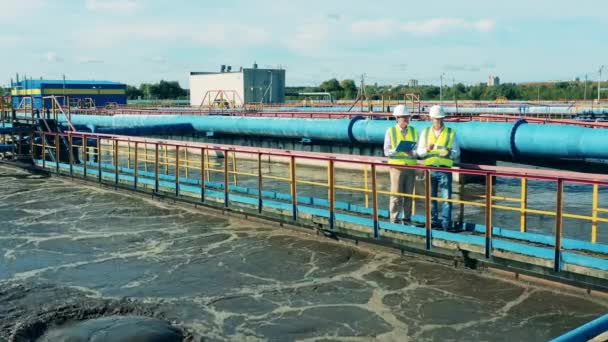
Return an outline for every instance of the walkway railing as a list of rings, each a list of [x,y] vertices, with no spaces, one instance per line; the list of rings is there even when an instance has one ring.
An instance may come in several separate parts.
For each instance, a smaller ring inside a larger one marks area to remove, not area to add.
[[[346,229],[368,235],[372,239],[389,238],[422,241],[426,250],[441,246],[445,248],[471,248],[490,259],[496,252],[504,259],[507,252],[525,256],[520,262],[539,264],[526,258],[541,259],[540,266],[552,268],[554,272],[568,271],[577,272],[576,267],[588,267],[596,270],[593,276],[608,279],[608,234],[600,232],[600,225],[608,223],[608,208],[599,206],[601,196],[608,185],[608,176],[577,173],[470,165],[465,168],[440,168],[421,166],[398,166],[402,168],[414,169],[424,181],[421,190],[410,194],[389,192],[386,158],[343,155],[190,142],[77,132],[63,133],[36,132],[32,138],[35,142],[31,156],[39,166],[56,172],[129,186],[135,189],[145,188],[157,193],[167,192],[205,202],[216,202],[227,208],[242,205],[255,208],[262,214],[266,209],[288,214],[293,222],[312,217],[326,217],[322,222],[330,231]],[[478,195],[461,193],[459,198],[444,199],[431,196],[431,176],[432,172],[449,172],[465,177],[473,177],[483,185]],[[387,210],[381,208],[390,195],[414,198],[414,208],[422,208],[425,215],[415,215],[413,219],[421,224],[407,226],[389,223]],[[447,232],[433,229],[431,219],[431,201],[448,201],[460,207],[460,218],[454,223],[462,232]],[[587,188],[591,207],[568,211],[565,205],[566,195],[572,193],[577,201],[582,197],[580,186]],[[565,218],[585,222],[589,230],[588,238],[568,238],[569,226],[564,225]],[[495,227],[495,215],[499,211],[517,213],[513,229]],[[529,229],[528,214],[540,217],[539,223],[551,218],[555,223]],[[62,156],[60,145],[62,136],[68,140],[70,156]],[[535,183],[534,191],[530,191],[530,182]],[[546,203],[551,203],[554,209],[547,209]],[[499,193],[502,188],[508,189],[505,194]],[[571,192],[565,191],[576,185]]]

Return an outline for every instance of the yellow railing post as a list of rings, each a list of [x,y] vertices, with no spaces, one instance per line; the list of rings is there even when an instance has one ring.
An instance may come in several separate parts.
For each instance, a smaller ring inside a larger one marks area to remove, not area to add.
[[[157,142],[155,145],[155,160],[154,164],[155,170],[155,192],[158,193],[159,191],[159,175],[160,169],[159,162],[159,145]]]
[[[137,188],[137,184],[139,171],[138,154],[138,148],[139,150],[138,142],[135,142],[135,145],[134,150],[135,148],[134,155],[134,188]]]
[[[296,161],[294,156],[291,156],[290,161],[290,181],[292,201],[292,218],[295,222],[297,219],[297,194],[296,171]]]
[[[522,232],[526,232],[527,228],[527,211],[526,213],[527,205],[527,178],[523,177],[521,179],[521,183],[520,206],[520,231]]]
[[[117,140],[115,139],[113,139],[114,147],[113,156],[115,172],[115,184],[118,184],[119,180],[119,145]]]
[[[591,242],[596,244],[597,240],[598,215],[599,199],[599,185],[594,183],[593,187],[592,200],[592,219]]]
[[[464,214],[465,208],[464,203],[461,202],[459,205],[458,221],[464,225]],[[464,191],[465,183],[461,176],[461,180],[457,183],[459,183],[459,190],[458,197],[459,195],[459,200],[462,200]]]
[[[60,138],[59,133],[55,133],[54,137],[55,139],[55,146],[56,164],[56,172],[59,173],[60,167]]]
[[[327,170],[327,198],[329,199],[331,195],[330,194],[330,163],[328,163]]]
[[[233,182],[236,187],[237,183],[237,166],[236,155],[236,151],[232,153],[232,160],[233,178]]]
[[[257,156],[258,172],[258,213],[262,213],[263,207],[263,199],[262,195],[263,183],[262,159],[262,155],[259,151]]]
[[[430,250],[432,246],[432,231],[431,208],[431,173],[429,169],[426,169],[425,172],[425,228],[426,236],[425,240],[426,244],[426,249]]]
[[[206,172],[207,172],[206,176],[209,181],[211,181],[210,175],[210,171],[209,171],[211,163],[210,164],[209,151],[208,149],[206,152],[206,160],[207,168]],[[217,152],[216,153],[217,155]]]
[[[334,230],[335,224],[335,174],[334,161],[330,159],[328,165],[329,173],[328,171],[329,194],[329,201],[330,209],[329,220],[329,224],[330,230]]]
[[[83,170],[83,174],[86,179],[87,176],[87,147],[88,149],[87,139],[86,135],[83,135],[82,138],[82,150]]]
[[[69,161],[69,168],[70,176],[73,176],[73,162],[74,164],[73,155],[73,143],[72,134],[70,133],[68,133],[68,147],[69,153],[68,157]]]
[[[490,259],[492,247],[493,222],[492,217],[492,206],[493,202],[492,198],[493,192],[493,178],[491,174],[486,174],[486,191],[485,195],[486,199],[485,204],[485,223],[486,227],[485,236],[485,257]]]
[[[97,140],[97,152],[98,172],[98,181],[101,182],[102,180],[102,144],[101,140],[102,140],[98,135]]]
[[[229,152],[227,149],[223,151],[224,153],[224,175],[223,173],[224,179],[224,206],[227,207],[229,206],[229,193],[228,172],[228,158]]]
[[[205,202],[205,152],[205,148],[201,148],[200,153],[201,157],[200,164],[200,171],[201,191],[201,202]]]
[[[147,143],[145,143],[144,146],[144,160],[145,158],[144,167],[144,172],[148,173],[148,167],[147,167],[149,159],[148,158],[148,154]]]
[[[372,163],[371,167],[372,189],[372,194],[373,216],[373,220],[374,238],[378,238],[380,234],[379,223],[379,216],[377,192],[377,184],[376,169],[376,165]],[[365,167],[367,168],[367,164]]]
[[[558,178],[557,183],[556,223],[555,232],[555,247],[554,270],[555,272],[559,272],[561,269],[561,254],[563,222],[562,223],[563,213],[563,180]]]
[[[169,170],[168,153],[168,147],[166,144],[164,147],[163,158],[163,162],[165,166],[165,174],[167,175],[169,174]]]
[[[188,154],[188,150],[187,146],[184,150],[184,154],[185,172],[185,177],[188,178],[189,176],[189,171],[188,169],[189,165]]]
[[[46,166],[46,144],[46,136],[44,132],[41,132],[42,146],[42,151],[41,155],[42,159],[42,165],[44,169]]]
[[[365,199],[365,207],[367,208],[369,207],[369,203],[368,184],[368,175],[367,164],[364,164],[364,187],[365,193],[364,191]]]
[[[175,195],[179,197],[179,183],[180,172],[179,157],[179,145],[176,145],[175,148]]]
[[[35,138],[33,133],[30,133],[30,151],[31,159],[34,160],[35,154],[34,152],[35,148]]]

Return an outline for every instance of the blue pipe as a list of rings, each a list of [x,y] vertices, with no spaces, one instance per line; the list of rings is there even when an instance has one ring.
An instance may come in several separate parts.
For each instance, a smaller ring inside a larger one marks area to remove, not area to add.
[[[10,152],[14,151],[15,147],[15,145],[11,144],[0,144],[0,152]]]
[[[150,135],[172,133],[170,127],[179,127],[185,131],[202,132],[213,132],[246,137],[251,136],[286,138],[306,138],[314,140],[356,143],[382,144],[386,130],[396,123],[388,120],[367,120],[360,117],[349,119],[314,119],[292,118],[238,117],[187,115],[124,115],[104,116],[72,114],[72,123],[77,126],[93,125],[98,132],[105,127],[107,133],[142,134]],[[582,159],[587,158],[608,159],[608,130],[566,125],[542,124],[529,124],[522,120],[512,123],[476,122],[447,123],[447,127],[455,128],[462,150],[479,153],[528,157]],[[431,124],[428,122],[412,122],[413,126],[420,132]]]
[[[247,117],[210,116],[190,115],[124,115],[104,116],[72,114],[72,123],[78,127],[93,125],[98,132],[101,127],[110,127],[122,129],[148,127],[153,126],[160,127],[170,125],[190,125],[195,132],[214,132],[246,136],[263,136],[289,138],[300,138],[304,137],[317,140],[344,141],[350,141],[347,129],[350,119],[344,119],[337,120],[331,119],[282,119]],[[61,122],[65,122],[65,118],[61,118]]]
[[[608,313],[598,318],[574,329],[565,334],[558,337],[550,341],[552,342],[581,342],[590,340],[599,335],[607,331],[608,331]]]
[[[582,114],[608,114],[608,107],[590,107],[592,106],[579,107],[568,105],[557,106],[555,105],[549,105],[545,106],[521,104],[522,105],[502,105],[478,107],[468,107],[444,106],[445,113],[474,114],[502,114],[523,115],[535,113],[544,114],[567,114],[571,115]],[[267,109],[270,111],[298,111],[302,112],[319,111],[319,107],[281,107],[277,108]],[[345,112],[349,110],[350,106],[333,106],[331,107],[323,107],[321,111],[341,112]],[[373,106],[374,112],[382,112],[383,110],[381,106]],[[360,107],[356,105],[352,110],[358,111]],[[429,104],[423,104],[428,110]],[[363,109],[367,110],[368,106]]]

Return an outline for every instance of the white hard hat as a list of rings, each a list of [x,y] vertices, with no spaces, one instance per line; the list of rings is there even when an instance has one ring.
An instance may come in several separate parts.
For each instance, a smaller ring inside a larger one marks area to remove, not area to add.
[[[446,117],[443,107],[439,105],[435,105],[430,108],[429,115],[431,119],[441,119]]]
[[[410,116],[411,114],[404,105],[396,105],[393,111],[393,116],[397,118],[397,117],[401,117]]]

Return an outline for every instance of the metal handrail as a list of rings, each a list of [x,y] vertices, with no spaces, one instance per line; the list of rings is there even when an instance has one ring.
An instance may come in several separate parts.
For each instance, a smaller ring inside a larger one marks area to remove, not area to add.
[[[296,151],[287,151],[274,149],[144,138],[118,135],[78,132],[56,133],[35,132],[43,137],[43,144],[47,135],[69,137],[71,151],[73,138],[83,138],[83,146],[88,143],[86,139],[94,139],[97,143],[98,169],[100,182],[102,178],[101,163],[102,149],[110,154],[114,163],[115,179],[118,184],[120,154],[126,155],[129,164],[132,155],[137,155],[139,146],[143,145],[147,149],[150,145],[155,146],[154,159],[140,155],[142,159],[135,158],[135,163],[144,162],[146,166],[151,162],[155,164],[156,191],[158,191],[160,165],[173,166],[177,194],[179,194],[180,170],[199,169],[202,177],[210,171],[224,174],[225,206],[229,203],[228,175],[238,175],[283,181],[290,184],[290,193],[293,206],[293,218],[297,221],[297,184],[308,184],[327,188],[330,210],[330,228],[335,218],[335,190],[355,191],[369,194],[370,190],[366,185],[362,188],[337,184],[335,180],[335,170],[342,164],[364,165],[366,171],[369,166],[372,170],[372,184],[371,195],[373,203],[374,236],[379,237],[379,224],[378,195],[397,195],[425,201],[425,205],[435,200],[486,208],[486,257],[490,257],[492,249],[492,211],[497,209],[520,212],[525,217],[526,213],[556,216],[555,252],[554,269],[559,272],[561,263],[562,219],[567,218],[590,220],[593,225],[591,243],[597,242],[597,222],[608,222],[606,218],[599,217],[599,213],[608,211],[598,205],[598,186],[608,186],[608,175],[603,175],[569,172],[483,166],[479,165],[464,165],[459,168],[445,168],[420,165],[412,166],[388,165],[385,158],[342,155]],[[423,195],[398,193],[378,189],[376,176],[378,167],[392,167],[422,171],[428,177],[431,171],[450,172],[486,177],[486,191],[483,197],[484,202],[468,201],[457,199],[444,199],[430,196],[428,191]],[[521,201],[519,206],[498,205],[493,201],[506,200],[517,202],[517,198],[488,195],[493,194],[492,185],[494,177],[522,178],[522,189],[529,179],[554,182],[558,185],[556,211],[531,209],[527,207],[527,201]],[[594,186],[593,197],[593,214],[589,216],[563,212],[563,189],[565,183],[589,184]],[[311,160],[328,164],[327,183],[298,179],[297,174],[297,160]],[[261,156],[289,158],[289,176],[261,175]],[[233,159],[233,171],[228,168],[230,153],[244,153],[258,157],[258,170],[236,171],[236,159]],[[223,169],[210,167],[210,163],[205,163],[205,151],[209,157],[209,151],[221,151],[224,155]],[[182,161],[179,151],[187,153],[189,149],[201,152],[200,162],[202,166],[190,166]],[[160,148],[175,150],[177,155],[160,158]],[[127,147],[120,144],[136,145],[135,152],[126,151]],[[432,236],[427,232],[427,248],[430,248]],[[428,215],[425,228],[430,232],[431,227]],[[46,150],[54,147],[35,144]],[[57,158],[57,170],[59,170],[59,159]],[[113,148],[108,149],[107,144]],[[205,188],[204,181],[201,186]]]

